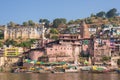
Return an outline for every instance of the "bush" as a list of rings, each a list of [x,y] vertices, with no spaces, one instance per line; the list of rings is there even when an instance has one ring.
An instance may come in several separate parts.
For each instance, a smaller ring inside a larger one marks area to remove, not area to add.
[[[117,65],[120,65],[120,59],[117,60]]]

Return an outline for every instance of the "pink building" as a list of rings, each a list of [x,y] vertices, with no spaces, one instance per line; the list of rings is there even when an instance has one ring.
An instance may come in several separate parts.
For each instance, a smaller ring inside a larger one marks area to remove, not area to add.
[[[58,45],[52,45],[51,47],[47,47],[46,50],[47,56],[48,54],[49,60],[50,62],[54,62],[59,61],[57,62],[62,61],[73,61],[74,57],[73,56],[73,47],[70,45],[62,45],[56,44]]]
[[[94,54],[95,62],[101,62],[102,58],[102,57],[107,56],[107,57],[111,57],[111,53],[110,44],[110,40],[108,39],[95,39],[94,42]]]

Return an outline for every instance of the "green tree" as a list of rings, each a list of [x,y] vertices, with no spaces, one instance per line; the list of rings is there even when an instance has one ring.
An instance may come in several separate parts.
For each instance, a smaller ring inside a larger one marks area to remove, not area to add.
[[[57,29],[53,28],[51,28],[50,33],[54,34],[58,34],[59,33]]]
[[[103,56],[101,60],[104,62],[104,61],[108,61],[112,58],[108,56]]]
[[[28,26],[29,25],[28,22],[23,22],[23,26]]]
[[[0,31],[0,39],[3,39],[4,37],[4,33],[1,29]]]
[[[12,39],[8,39],[5,41],[5,45],[9,46],[10,45],[16,46],[17,44],[17,42]]]
[[[92,13],[90,17],[95,17],[96,15]]]
[[[120,68],[120,59],[117,60],[117,64]]]
[[[81,21],[81,19],[77,19],[76,18],[75,23],[78,23],[78,25]]]
[[[16,25],[17,24],[12,21],[11,20],[8,24],[9,27],[15,27]]]
[[[107,14],[103,11],[102,11],[98,13],[97,12],[96,16],[101,17],[105,17],[105,14]]]
[[[70,24],[74,24],[74,20],[71,20],[67,23]]]
[[[84,64],[85,58],[83,57],[79,57],[78,59],[79,63]]]
[[[49,25],[50,21],[47,19],[41,19],[40,18],[39,23],[45,22],[45,27],[49,27]]]
[[[37,41],[34,39],[30,39],[28,42],[31,44],[35,43]]]
[[[55,36],[55,35],[50,38],[56,40],[58,39],[58,36]]]
[[[29,42],[26,41],[22,42],[16,46],[23,47],[24,52],[27,51],[25,50],[31,47],[31,44]]]
[[[24,52],[26,48],[30,49],[32,45],[33,44],[34,44],[36,40],[34,39],[29,39],[28,41],[24,41],[18,44],[17,46],[22,47],[24,48]]]
[[[109,18],[114,17],[120,15],[117,13],[117,9],[116,8],[112,8],[114,9],[110,9],[106,14],[106,17]]]
[[[28,23],[29,26],[35,26],[35,23],[31,20],[29,20]]]
[[[4,42],[0,41],[0,47],[3,47],[3,43]]]
[[[57,18],[53,20],[53,27],[56,28],[61,24],[66,24],[67,20],[64,18]]]

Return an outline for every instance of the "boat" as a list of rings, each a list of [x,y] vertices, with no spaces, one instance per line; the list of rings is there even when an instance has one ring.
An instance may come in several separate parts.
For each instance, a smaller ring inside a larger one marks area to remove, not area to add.
[[[105,73],[110,72],[110,70],[104,66],[92,66],[91,70],[88,72],[97,73]]]
[[[51,73],[64,73],[66,72],[58,71],[51,71]]]
[[[120,73],[120,68],[117,68],[115,71],[115,72]]]
[[[76,69],[75,69],[69,68],[71,69],[65,69],[65,72],[69,73],[70,72],[80,72]]]
[[[65,73],[65,69],[61,68],[53,68],[55,69],[51,70],[51,73]]]
[[[90,66],[84,66],[79,69],[82,71],[90,71],[92,67]]]
[[[65,69],[65,72],[69,73],[70,72],[79,72],[79,69],[75,66],[69,66],[69,67]]]

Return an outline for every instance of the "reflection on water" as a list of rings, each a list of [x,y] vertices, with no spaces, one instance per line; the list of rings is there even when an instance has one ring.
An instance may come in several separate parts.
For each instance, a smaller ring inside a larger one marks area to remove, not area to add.
[[[45,73],[39,74],[41,73],[0,73],[0,80],[120,80],[120,74],[113,73],[101,74],[97,74],[93,73],[95,74],[84,72],[80,72],[82,73],[56,73],[58,74]]]

